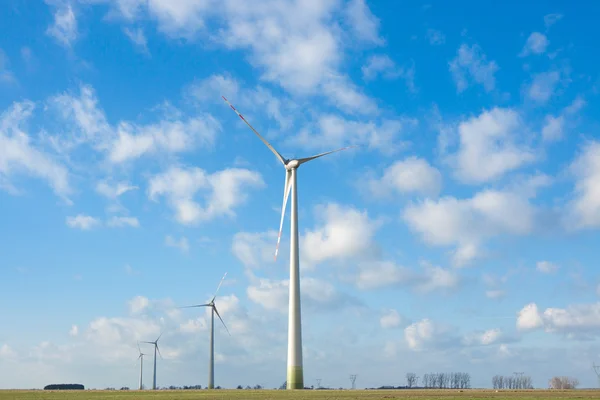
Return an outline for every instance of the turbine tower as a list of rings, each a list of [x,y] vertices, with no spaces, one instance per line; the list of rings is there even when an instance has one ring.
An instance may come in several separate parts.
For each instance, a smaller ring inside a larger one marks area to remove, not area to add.
[[[162,335],[162,332],[155,341],[143,341],[142,343],[154,344],[154,363],[153,384],[153,390],[156,390],[156,372],[157,350],[162,360],[162,356],[159,349],[158,345],[158,341]]]
[[[214,314],[216,313],[226,330],[229,335],[230,334],[226,326],[217,309],[214,301],[221,286],[223,281],[228,273],[226,272],[221,280],[213,297],[208,303],[196,305],[180,307],[181,308],[209,307],[211,308],[211,316],[210,333],[209,348],[210,346],[209,355],[209,366],[208,385],[208,389],[214,389]]]
[[[138,341],[137,345],[139,353],[138,361],[139,359],[140,361],[140,369],[139,386],[139,390],[143,390],[143,356],[147,354],[143,353],[142,353]]]
[[[350,146],[330,151],[305,158],[293,159],[286,159],[250,125],[247,121],[223,95],[223,99],[269,149],[283,165],[286,171],[280,226],[275,254],[276,261],[281,236],[283,223],[288,197],[291,189],[292,194],[291,198],[290,249],[289,309],[288,322],[288,348],[287,371],[287,389],[304,389],[302,351],[301,320],[301,312],[299,268],[298,220],[297,169],[303,164],[326,155],[357,146]]]
[[[600,365],[595,365],[597,364],[593,363],[593,367],[594,371],[596,373],[598,380],[598,384],[600,388]]]
[[[351,388],[354,389],[355,389],[355,383],[357,375],[356,374],[352,374],[351,376],[350,374]]]

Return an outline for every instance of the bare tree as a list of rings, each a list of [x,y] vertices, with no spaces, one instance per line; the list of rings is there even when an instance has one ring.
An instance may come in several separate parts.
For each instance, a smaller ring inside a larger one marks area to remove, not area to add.
[[[554,377],[550,379],[549,384],[550,389],[575,389],[579,385],[579,381],[575,378],[563,376],[559,377]]]
[[[418,379],[416,374],[411,372],[409,373],[407,373],[406,376],[407,387],[410,388],[414,387],[416,385],[417,379]]]

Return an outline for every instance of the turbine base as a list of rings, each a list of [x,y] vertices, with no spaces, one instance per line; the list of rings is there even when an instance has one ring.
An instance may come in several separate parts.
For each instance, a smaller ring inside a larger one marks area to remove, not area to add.
[[[287,373],[287,389],[289,390],[300,389],[304,389],[303,378],[303,367],[299,366],[288,366]]]

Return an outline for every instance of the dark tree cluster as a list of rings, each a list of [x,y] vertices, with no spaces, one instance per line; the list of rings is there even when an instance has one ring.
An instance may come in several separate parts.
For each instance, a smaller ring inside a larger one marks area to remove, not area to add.
[[[509,376],[505,376],[497,375],[492,378],[492,385],[494,389],[533,389],[532,380],[531,376],[515,376],[517,375]]]
[[[44,390],[85,390],[84,385],[80,384],[52,384],[44,386]]]
[[[422,380],[422,387],[426,388],[449,389],[468,389],[471,387],[470,374],[462,372],[453,372],[451,373],[434,373],[424,374]]]

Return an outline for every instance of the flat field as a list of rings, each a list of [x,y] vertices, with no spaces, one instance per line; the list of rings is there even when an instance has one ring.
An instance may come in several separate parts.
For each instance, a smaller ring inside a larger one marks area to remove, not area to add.
[[[512,400],[539,399],[600,399],[600,390],[530,390],[526,391],[514,390],[502,390],[497,392],[493,390],[346,390],[308,390],[296,391],[274,390],[211,390],[149,391],[50,391],[0,390],[0,400],[82,400],[86,399],[95,400],[131,400],[144,399],[167,400],[189,399],[240,400],[278,399],[313,400],[396,399],[415,399],[419,400],[438,399],[447,400],[468,399],[472,400],[481,399]]]

